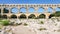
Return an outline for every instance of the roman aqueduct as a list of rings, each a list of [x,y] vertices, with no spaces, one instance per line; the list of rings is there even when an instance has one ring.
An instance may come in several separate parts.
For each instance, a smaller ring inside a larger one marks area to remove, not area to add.
[[[55,9],[58,7],[60,7],[60,4],[0,4],[0,14],[4,17],[5,16],[7,18],[11,18],[13,15],[16,16],[17,20],[23,13],[25,15],[28,20],[28,16],[33,15],[35,15],[35,17],[40,16],[38,15],[44,14],[45,16],[45,18],[49,18],[49,17],[51,13],[50,14],[47,10],[49,7],[53,9],[52,13],[55,13],[57,11]],[[15,14],[10,11],[14,8],[17,8],[19,10],[16,12],[19,12]],[[35,9],[35,11],[31,13],[31,12],[28,11],[29,7],[30,9],[31,7]],[[24,13],[20,12],[21,7],[22,8],[25,8],[26,10],[26,12]],[[43,8],[44,10],[44,12],[40,13],[38,11],[39,8]],[[4,10],[3,12],[4,8],[8,8],[7,12],[8,10],[8,13],[5,13]]]

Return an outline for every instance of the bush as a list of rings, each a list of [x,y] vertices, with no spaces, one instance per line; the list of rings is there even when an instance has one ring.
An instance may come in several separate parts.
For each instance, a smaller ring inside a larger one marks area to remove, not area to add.
[[[9,25],[9,21],[7,20],[0,20],[0,24],[1,24],[5,26]]]
[[[27,26],[29,24],[25,23],[24,22],[24,26]]]
[[[40,28],[39,30],[41,31],[42,30],[48,30],[45,28]]]
[[[44,24],[43,20],[42,22],[41,20],[39,24]]]

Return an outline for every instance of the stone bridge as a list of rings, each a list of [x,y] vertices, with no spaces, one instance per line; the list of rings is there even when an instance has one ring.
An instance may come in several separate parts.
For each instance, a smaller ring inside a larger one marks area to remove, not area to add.
[[[18,20],[19,16],[23,15],[22,14],[26,15],[27,20],[28,18],[28,16],[32,14],[34,14],[36,17],[42,14],[43,14],[47,17],[45,18],[49,18],[49,15],[56,12],[55,8],[56,9],[58,7],[60,7],[60,4],[0,4],[0,14],[4,16],[8,16],[6,17],[9,18],[13,15],[15,15]],[[11,13],[12,9],[13,8],[17,8],[18,9],[18,13],[14,14],[15,13]],[[32,7],[36,10],[35,11],[31,13],[27,10],[31,7]],[[25,13],[21,13],[20,10],[20,9],[24,7],[26,10],[26,12]],[[39,13],[38,10],[39,8],[43,8],[44,10],[44,12],[43,13]],[[52,13],[49,13],[47,10],[49,7],[53,9]],[[4,13],[4,10],[3,12],[4,8],[8,8],[9,12],[8,13]]]

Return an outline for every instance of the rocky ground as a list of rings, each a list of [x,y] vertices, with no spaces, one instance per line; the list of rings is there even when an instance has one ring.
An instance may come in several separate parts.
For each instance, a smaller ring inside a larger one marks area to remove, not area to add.
[[[55,18],[51,19],[12,19],[9,21],[13,22],[14,21],[16,23],[23,23],[17,26],[12,26],[8,27],[11,28],[13,33],[14,34],[60,34],[60,19],[56,19]]]
[[[27,19],[29,20],[25,19],[23,19],[19,21],[24,24],[18,26],[17,26],[13,28],[15,30],[12,30],[16,33],[14,34],[60,34],[60,20],[58,19]],[[23,25],[25,24],[23,23],[29,24],[27,25]],[[42,24],[42,22],[43,22],[43,23]]]

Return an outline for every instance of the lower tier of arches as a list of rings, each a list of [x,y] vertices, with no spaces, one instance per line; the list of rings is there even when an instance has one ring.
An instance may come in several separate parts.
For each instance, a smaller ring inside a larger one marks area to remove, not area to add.
[[[43,19],[47,18],[51,18],[55,15],[49,14],[50,15],[46,14],[40,14],[36,16],[35,14],[25,15],[27,14],[22,14],[18,16],[18,15],[13,14],[9,16],[10,15],[1,15],[0,13],[0,18],[6,19],[10,18],[8,19],[18,19],[16,18],[21,19],[40,19],[45,18]]]

